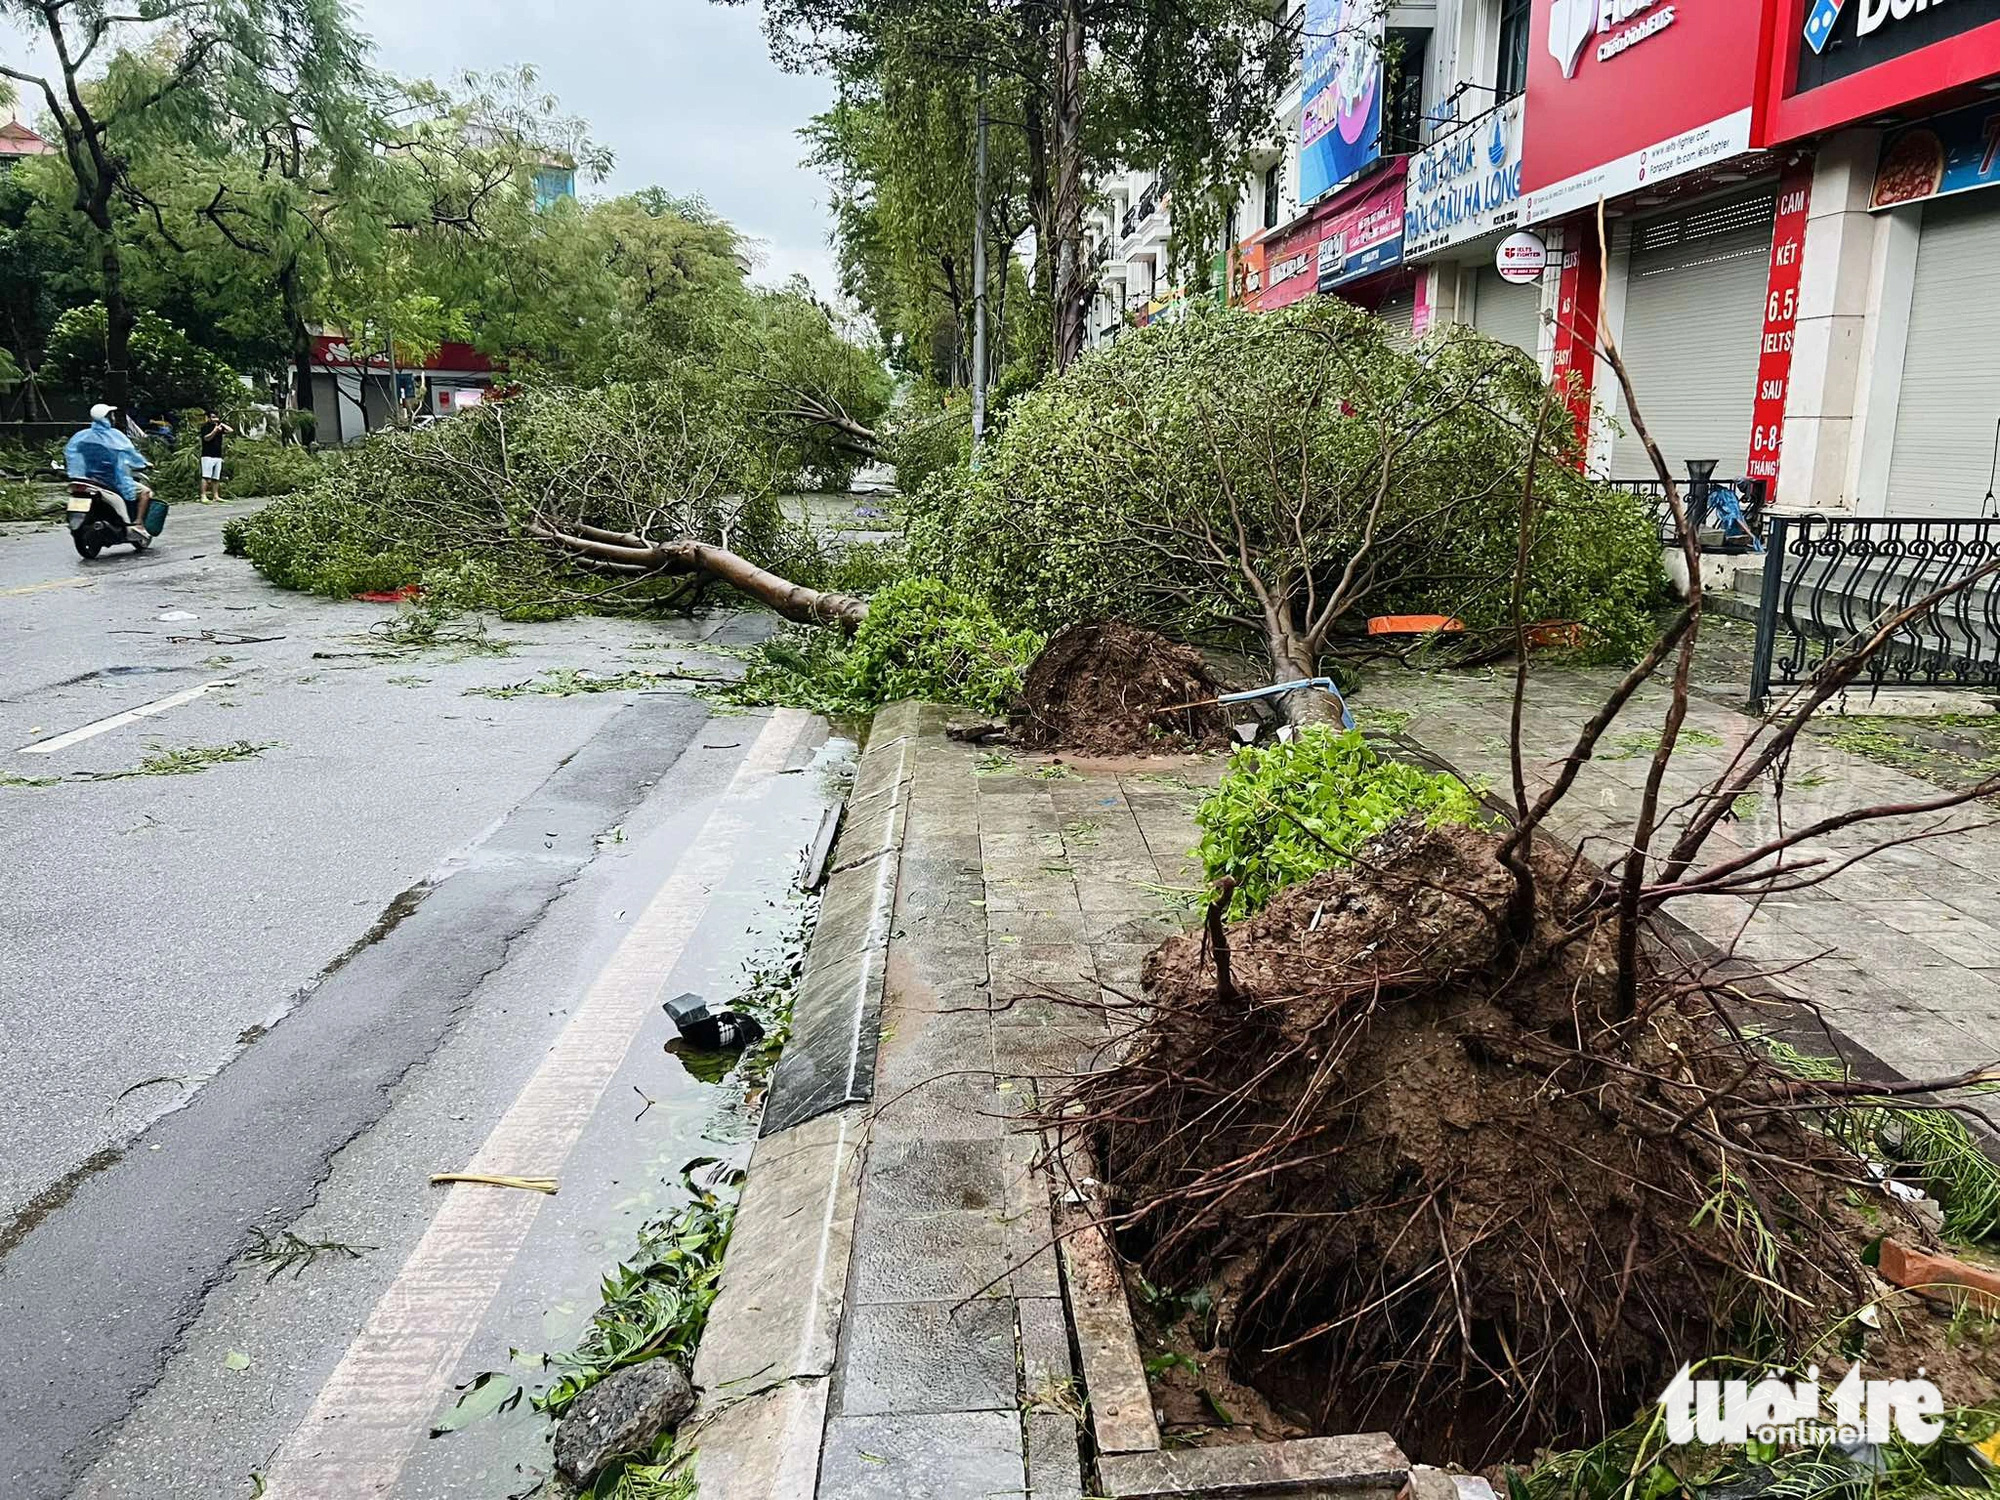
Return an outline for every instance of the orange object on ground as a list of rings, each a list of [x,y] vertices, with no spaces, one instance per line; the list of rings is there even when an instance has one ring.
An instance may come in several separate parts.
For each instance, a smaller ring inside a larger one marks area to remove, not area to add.
[[[1437,615],[1401,615],[1372,617],[1368,622],[1369,635],[1421,634],[1443,632],[1462,632],[1465,627],[1461,621],[1453,617]]]
[[[1548,621],[1525,627],[1526,644],[1531,648],[1548,647],[1577,647],[1582,645],[1584,640],[1583,626],[1576,622]]]
[[[412,583],[394,590],[361,592],[352,596],[357,600],[367,602],[394,603],[409,602],[419,597],[422,592],[421,585]]]

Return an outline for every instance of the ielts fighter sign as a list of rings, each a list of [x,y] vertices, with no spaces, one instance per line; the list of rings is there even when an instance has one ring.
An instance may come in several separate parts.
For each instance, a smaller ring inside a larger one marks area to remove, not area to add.
[[[1523,152],[1524,222],[1541,222],[1698,169],[1750,149],[1764,7],[1744,0],[1534,0]]]

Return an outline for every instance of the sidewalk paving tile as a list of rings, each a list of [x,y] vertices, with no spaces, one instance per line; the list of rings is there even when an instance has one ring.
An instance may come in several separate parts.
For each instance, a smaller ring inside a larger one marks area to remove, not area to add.
[[[825,1500],[1002,1500],[1025,1493],[1026,1479],[1018,1417],[1012,1412],[967,1412],[928,1416],[839,1417],[829,1421],[818,1494]]]
[[[1018,1424],[1018,1396],[1013,1302],[1003,1298],[854,1305],[847,1314],[837,1387],[838,1409],[843,1416],[1001,1411]]]

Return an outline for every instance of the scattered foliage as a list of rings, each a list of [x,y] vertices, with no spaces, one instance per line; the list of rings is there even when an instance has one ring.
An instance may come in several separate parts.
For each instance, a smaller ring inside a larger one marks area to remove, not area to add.
[[[1301,730],[1290,742],[1238,750],[1218,786],[1195,814],[1202,837],[1197,851],[1211,884],[1227,875],[1237,882],[1229,913],[1238,919],[1259,911],[1279,890],[1329,868],[1346,864],[1362,844],[1399,819],[1418,814],[1428,826],[1478,823],[1481,809],[1472,792],[1455,777],[1427,772],[1386,757],[1370,747],[1358,731],[1343,732],[1317,725]]]
[[[687,1205],[641,1229],[636,1254],[603,1279],[601,1304],[576,1348],[549,1361],[560,1374],[547,1390],[533,1398],[537,1409],[560,1416],[579,1395],[616,1370],[657,1357],[668,1357],[689,1368],[718,1289],[722,1261],[736,1210],[734,1190],[741,1173],[724,1173],[713,1186],[699,1186],[695,1173],[715,1164],[701,1160],[683,1168],[683,1181],[693,1198]]]
[[[252,1227],[253,1244],[243,1257],[250,1264],[271,1267],[265,1281],[273,1282],[288,1269],[295,1281],[320,1258],[355,1260],[377,1247],[352,1244],[332,1240],[310,1241],[290,1230],[271,1231],[260,1227]]]
[[[1012,701],[1026,669],[1041,648],[1042,638],[1031,630],[1007,630],[984,602],[930,578],[913,576],[884,588],[871,599],[867,617],[848,641],[824,630],[788,631],[756,649],[742,681],[720,691],[724,701],[745,705],[790,703],[830,714],[859,714],[900,699],[917,698],[998,713]]]

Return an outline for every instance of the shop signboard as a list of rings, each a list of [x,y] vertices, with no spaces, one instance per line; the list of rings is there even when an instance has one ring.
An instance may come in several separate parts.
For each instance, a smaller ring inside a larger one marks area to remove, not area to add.
[[[1399,264],[1404,257],[1406,164],[1399,162],[1351,192],[1330,214],[1320,241],[1317,262],[1316,288],[1322,293]]]
[[[1289,229],[1264,242],[1263,289],[1255,304],[1261,311],[1272,311],[1318,292],[1329,291],[1400,264],[1403,257],[1406,162],[1398,160],[1379,173],[1316,208]]]
[[[1741,0],[1533,0],[1525,121],[1522,223],[1540,222],[1694,172],[1750,148],[1765,6]]]
[[[1879,210],[2000,184],[2000,102],[1977,104],[1885,135],[1869,206]]]
[[[1774,37],[1769,48],[1768,109],[1761,142],[1775,145],[1893,114],[1955,90],[1989,82],[2000,70],[2000,0],[1776,0],[1773,10]]]
[[[1410,159],[1405,224],[1405,254],[1414,258],[1518,223],[1521,197],[1523,101],[1517,97],[1459,126]]]
[[[1768,481],[1775,493],[1795,332],[1812,173],[1809,158],[1787,167],[1779,183],[1769,267],[1763,337],[1760,349],[1747,474]]]
[[[1307,0],[1300,137],[1300,200],[1310,204],[1354,177],[1380,157],[1383,97],[1383,49],[1386,8],[1374,0]]]

